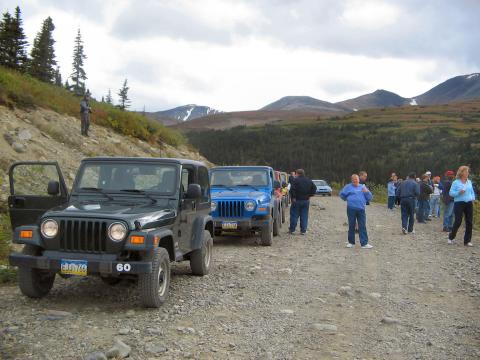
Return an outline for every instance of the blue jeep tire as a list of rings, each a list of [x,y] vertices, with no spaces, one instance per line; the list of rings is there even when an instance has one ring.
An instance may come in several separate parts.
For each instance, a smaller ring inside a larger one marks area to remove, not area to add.
[[[263,226],[261,230],[261,245],[264,246],[270,246],[272,245],[273,233],[273,220],[266,225]]]

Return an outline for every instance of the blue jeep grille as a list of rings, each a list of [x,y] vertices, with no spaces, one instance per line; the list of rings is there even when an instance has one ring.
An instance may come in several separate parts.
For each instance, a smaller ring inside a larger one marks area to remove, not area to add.
[[[60,249],[63,251],[87,252],[96,253],[101,253],[106,251],[107,231],[107,223],[104,221],[64,220],[60,220],[60,230],[59,234],[60,238]]]
[[[220,218],[221,217],[243,217],[244,215],[244,201],[219,201],[217,205]]]

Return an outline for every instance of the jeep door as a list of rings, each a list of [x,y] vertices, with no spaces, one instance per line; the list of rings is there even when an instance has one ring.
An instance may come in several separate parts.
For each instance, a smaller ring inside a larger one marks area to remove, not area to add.
[[[188,165],[183,165],[181,173],[181,190],[180,197],[181,195],[180,204],[181,209],[180,218],[180,227],[181,235],[179,241],[179,247],[182,253],[188,253],[192,248],[193,225],[196,215],[198,200],[186,198],[186,193],[189,185],[195,183],[195,167]]]
[[[8,200],[8,204],[12,230],[18,226],[35,224],[42,215],[48,210],[59,205],[66,203],[68,200],[68,192],[63,175],[57,162],[17,162],[12,165],[9,170],[10,194]]]

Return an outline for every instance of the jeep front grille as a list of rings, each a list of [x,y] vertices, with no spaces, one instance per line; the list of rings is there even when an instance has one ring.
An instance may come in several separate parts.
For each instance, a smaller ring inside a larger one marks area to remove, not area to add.
[[[103,221],[71,220],[60,220],[60,230],[59,234],[60,240],[60,246],[61,250],[66,251],[99,253],[106,251],[107,233],[107,222]]]
[[[243,217],[244,215],[244,201],[219,201],[217,205],[220,217]]]

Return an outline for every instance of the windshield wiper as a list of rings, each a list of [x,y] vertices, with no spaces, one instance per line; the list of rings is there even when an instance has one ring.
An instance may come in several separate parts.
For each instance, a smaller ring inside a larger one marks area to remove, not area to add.
[[[211,186],[214,187],[223,187],[231,191],[232,191],[234,190],[230,187],[222,184],[215,184]]]
[[[102,188],[90,187],[82,187],[78,190],[94,191],[98,192],[105,196],[106,197],[110,200],[114,200],[114,198],[110,195],[104,192]]]
[[[122,189],[119,191],[124,192],[126,192],[142,194],[143,195],[149,199],[151,200],[152,204],[155,203],[157,203],[157,199],[156,199],[148,194],[146,191],[137,189]]]
[[[259,191],[259,189],[253,185],[245,184],[240,184],[236,186],[241,187],[250,187],[256,190],[257,191]]]

